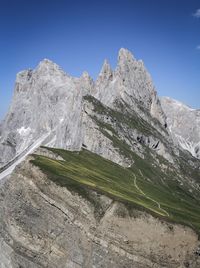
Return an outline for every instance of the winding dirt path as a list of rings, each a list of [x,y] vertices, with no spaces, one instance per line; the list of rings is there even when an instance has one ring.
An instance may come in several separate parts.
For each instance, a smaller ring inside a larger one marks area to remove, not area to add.
[[[168,216],[169,216],[169,213],[165,210],[162,208],[161,207],[160,203],[148,196],[141,190],[137,184],[137,179],[135,175],[136,174],[132,174],[134,175],[134,184],[137,190],[144,196],[148,199],[155,203],[156,203],[156,204],[161,211],[164,212],[165,215]],[[140,169],[139,171],[143,178],[143,175]]]

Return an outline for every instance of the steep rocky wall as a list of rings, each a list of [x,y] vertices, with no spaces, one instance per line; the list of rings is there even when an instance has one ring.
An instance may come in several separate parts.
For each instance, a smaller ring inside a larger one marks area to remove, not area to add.
[[[170,132],[175,144],[177,144],[183,149],[188,151],[195,157],[200,159],[200,110],[193,109],[178,101],[172,99],[168,97],[162,97],[161,100],[162,107],[167,117],[167,122]]]
[[[142,116],[141,110],[137,107],[139,103],[151,117],[156,118],[163,127],[165,124],[165,116],[162,110],[151,78],[141,61],[137,61],[129,51],[125,49],[119,50],[118,63],[114,72],[106,61],[95,83],[85,71],[80,78],[71,77],[67,74],[56,64],[51,61],[46,59],[40,62],[38,66],[33,70],[28,70],[18,73],[16,81],[13,99],[8,113],[0,128],[0,167],[2,167],[13,159],[21,154],[38,139],[44,135],[48,135],[48,141],[42,143],[55,148],[61,148],[71,150],[80,150],[82,142],[81,138],[82,134],[82,111],[83,97],[87,94],[94,96],[101,102],[106,105],[113,108],[115,103],[116,99],[120,99],[130,106]]]

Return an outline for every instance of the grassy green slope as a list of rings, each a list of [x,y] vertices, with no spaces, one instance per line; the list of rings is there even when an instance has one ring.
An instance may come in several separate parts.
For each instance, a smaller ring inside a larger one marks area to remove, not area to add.
[[[129,168],[124,168],[95,154],[85,150],[78,152],[71,152],[58,149],[49,149],[61,156],[65,161],[58,161],[42,156],[35,155],[35,159],[33,163],[38,166],[46,173],[51,180],[60,185],[80,194],[93,203],[98,210],[101,205],[92,195],[90,189],[100,192],[124,203],[130,208],[131,206],[147,210],[153,214],[168,220],[188,225],[200,232],[200,197],[199,190],[192,185],[191,179],[195,180],[198,186],[200,178],[200,170],[191,166],[188,162],[189,159],[196,166],[195,162],[186,155],[182,155],[178,158],[171,152],[175,160],[176,166],[170,163],[143,144],[144,154],[145,158],[140,158],[130,146],[134,142],[132,137],[129,134],[135,129],[140,133],[147,136],[153,136],[164,143],[170,150],[170,146],[164,136],[154,127],[129,108],[121,102],[117,104],[119,109],[114,110],[103,105],[97,100],[90,96],[85,96],[85,100],[93,105],[93,113],[89,115],[98,127],[102,134],[112,141],[113,147],[117,149],[121,155],[133,160],[134,164]],[[156,122],[155,122],[162,131],[166,130]],[[126,141],[129,140],[129,145]]]
[[[131,206],[136,206],[141,209],[145,209],[163,218],[176,222],[191,226],[198,231],[200,230],[200,201],[195,199],[189,192],[179,185],[176,179],[173,178],[177,175],[172,173],[165,174],[159,169],[153,166],[148,162],[136,156],[134,165],[130,168],[124,168],[95,154],[85,150],[78,152],[74,152],[57,149],[48,149],[63,157],[64,161],[54,160],[44,156],[34,155],[33,163],[42,169],[41,170],[47,174],[50,180],[63,187],[66,187],[82,195],[90,201],[93,202],[90,196],[88,189],[92,189],[98,192],[102,193]]]

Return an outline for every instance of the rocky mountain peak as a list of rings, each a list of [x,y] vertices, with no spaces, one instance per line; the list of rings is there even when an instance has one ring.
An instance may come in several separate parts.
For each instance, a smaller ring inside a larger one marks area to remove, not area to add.
[[[99,74],[99,76],[97,80],[109,79],[113,74],[112,68],[111,67],[107,59],[106,58],[103,64],[102,68]]]
[[[52,61],[46,58],[40,61],[38,66],[41,67],[51,67],[49,68],[53,67],[57,67],[58,65]]]
[[[85,79],[86,80],[90,80],[91,78],[88,72],[86,71],[84,71],[81,76],[81,78]]]
[[[94,94],[93,94],[96,98],[100,100],[104,100],[105,101],[104,103],[108,102],[107,101],[109,92],[111,92],[109,85],[113,78],[113,72],[111,67],[108,61],[106,60],[105,60],[102,67],[95,84],[95,87]]]
[[[112,107],[115,103],[116,100],[121,100],[131,107],[133,107],[136,111],[138,107],[142,107],[146,109],[151,115],[159,120],[163,126],[166,125],[165,118],[159,101],[155,89],[153,82],[150,75],[146,69],[142,60],[137,61],[134,57],[131,52],[126,49],[121,48],[118,54],[118,63],[116,68],[113,72],[107,60],[104,63],[102,69],[95,84],[94,96],[106,105]]]
[[[4,153],[2,156],[2,165],[30,146],[33,141],[38,139],[44,134],[51,133],[52,139],[51,146],[62,148],[79,149],[81,145],[80,133],[82,130],[81,125],[81,117],[83,98],[86,95],[90,95],[96,98],[103,104],[110,108],[117,108],[115,104],[120,102],[129,107],[141,116],[145,120],[149,120],[146,113],[159,120],[164,127],[165,119],[150,76],[141,61],[137,61],[127,49],[122,48],[119,52],[118,63],[117,67],[114,72],[106,59],[104,62],[102,68],[96,82],[94,82],[87,72],[84,72],[80,78],[74,78],[68,75],[56,64],[50,60],[45,59],[40,62],[36,69],[24,71],[19,74],[16,84],[14,97],[7,118],[2,128],[2,141],[0,148]],[[27,138],[25,139],[25,133]]]
[[[61,75],[59,74],[63,75],[68,76],[59,65],[48,59],[45,59],[41,61],[38,65],[35,70],[35,72],[41,76],[50,75]]]
[[[124,64],[122,63],[128,64],[126,63],[134,62],[136,61],[132,53],[128,50],[124,48],[122,48],[119,50],[118,57],[118,64]]]
[[[89,94],[94,90],[94,82],[92,78],[91,77],[88,72],[84,71],[81,76],[76,82],[76,84],[80,91],[82,91],[83,96],[84,95]]]

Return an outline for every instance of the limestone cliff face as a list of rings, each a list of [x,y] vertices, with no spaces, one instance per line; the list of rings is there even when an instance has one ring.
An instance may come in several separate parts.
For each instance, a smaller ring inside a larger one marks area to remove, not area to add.
[[[95,83],[85,71],[80,78],[74,78],[65,73],[58,65],[48,60],[42,60],[35,70],[29,70],[21,72],[17,75],[14,96],[8,113],[0,128],[0,168],[16,157],[20,156],[26,150],[37,140],[46,145],[53,147],[74,150],[80,150],[83,141],[88,140],[91,133],[87,137],[88,131],[84,132],[87,136],[83,137],[83,123],[82,119],[84,102],[83,97],[86,95],[92,95],[105,105],[109,107],[117,109],[116,105],[116,101],[123,103],[139,114],[145,120],[153,123],[152,119],[148,116],[158,119],[161,125],[165,126],[165,116],[162,110],[152,81],[142,62],[135,59],[129,51],[125,49],[121,49],[119,53],[117,67],[114,72],[106,60]],[[87,128],[91,128],[91,123],[89,119]],[[83,122],[87,125],[87,119]],[[93,129],[97,128],[93,125]],[[96,143],[99,142],[97,138]]]
[[[198,268],[200,264],[194,252],[197,250],[199,243],[197,235],[189,228],[164,222],[149,215],[134,209],[129,210],[122,204],[102,195],[91,191],[90,193],[100,204],[100,208],[95,208],[94,204],[75,193],[59,186],[50,181],[39,169],[31,165],[28,158],[26,162],[22,163],[0,189],[0,268],[39,268],[43,267],[54,268],[79,268],[102,267],[123,268],[154,268],[182,268],[187,267]]]
[[[155,118],[156,118],[164,125],[166,121],[166,118],[163,112],[154,86],[150,75],[147,71],[142,61],[141,60],[137,61],[129,51],[123,48],[119,51],[117,68],[113,71],[106,60],[98,78],[96,82],[96,92],[95,96],[103,103],[107,105],[112,107],[117,99],[123,100],[126,103],[137,109],[141,106]]]
[[[180,102],[167,97],[161,98],[162,107],[167,117],[167,121],[171,135],[175,143],[179,145],[183,149],[188,151],[195,157],[200,158],[200,110],[196,110],[189,107]]]
[[[49,134],[47,142],[57,147],[69,148],[73,147],[78,149],[80,146],[80,141],[78,138],[80,135],[81,102],[84,92],[77,85],[73,79],[67,75],[55,64],[48,60],[43,60],[34,71],[25,71],[18,74],[16,82],[13,100],[9,111],[3,123],[0,142],[1,162],[3,164],[9,161],[21,153],[32,144],[35,140],[39,139],[43,136]]]

